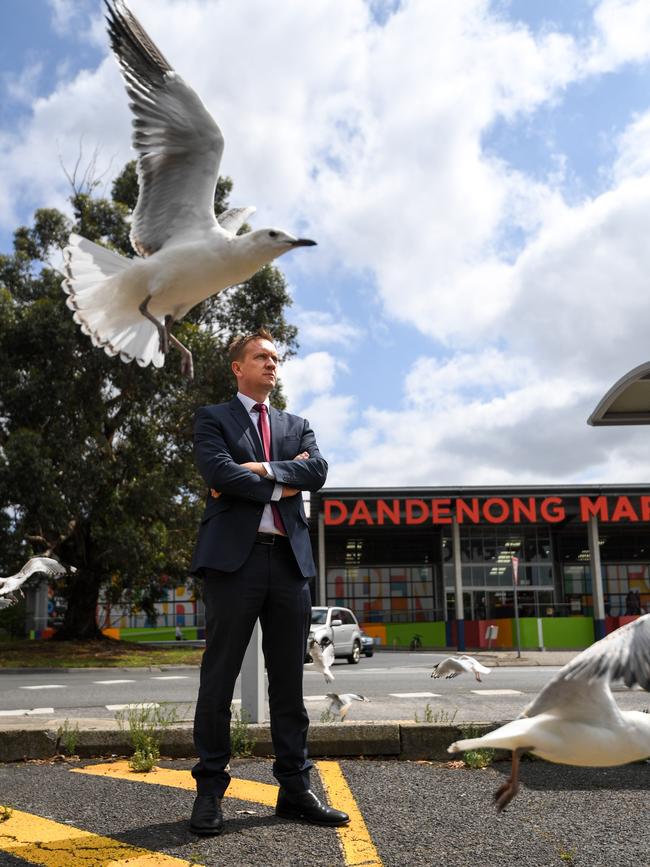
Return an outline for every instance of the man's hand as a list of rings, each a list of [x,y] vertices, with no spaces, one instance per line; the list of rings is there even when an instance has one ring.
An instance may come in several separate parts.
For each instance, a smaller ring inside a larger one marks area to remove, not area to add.
[[[257,462],[243,462],[240,466],[247,469],[256,474],[262,477],[266,477],[267,473],[263,463]]]
[[[300,493],[300,489],[295,488],[287,486],[283,486],[281,496],[282,498],[294,496]]]
[[[305,451],[304,451],[299,454],[295,456],[296,457],[292,460],[305,460],[310,458],[309,452]]]

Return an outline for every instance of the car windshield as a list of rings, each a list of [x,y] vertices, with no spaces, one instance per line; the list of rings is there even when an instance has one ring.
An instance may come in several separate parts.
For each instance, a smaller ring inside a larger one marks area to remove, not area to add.
[[[311,624],[321,625],[326,623],[327,613],[327,609],[312,609],[311,618]]]

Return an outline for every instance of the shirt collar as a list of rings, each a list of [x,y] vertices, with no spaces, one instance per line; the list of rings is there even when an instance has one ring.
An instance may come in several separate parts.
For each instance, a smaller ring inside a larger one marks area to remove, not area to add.
[[[254,406],[260,402],[238,391],[237,396],[244,406],[247,412],[250,414]],[[267,411],[270,407],[269,401],[268,397],[262,402],[267,406]]]

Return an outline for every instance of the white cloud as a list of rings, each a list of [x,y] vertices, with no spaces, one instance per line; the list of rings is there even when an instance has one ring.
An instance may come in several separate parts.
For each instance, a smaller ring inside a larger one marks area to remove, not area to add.
[[[336,316],[328,312],[312,310],[297,310],[291,318],[299,330],[299,337],[301,344],[313,345],[318,344],[350,346],[358,342],[363,334],[362,330],[342,316]]]
[[[287,399],[287,406],[290,411],[295,412],[299,409],[306,395],[313,394],[320,394],[331,391],[334,386],[337,371],[345,368],[344,364],[329,352],[321,351],[311,353],[303,357],[289,359],[283,365],[280,372],[280,377]]]
[[[348,454],[350,450],[348,439],[349,428],[356,413],[356,401],[353,396],[324,394],[317,397],[308,405],[301,409],[300,414],[309,420],[310,425],[315,432],[321,452],[329,462],[330,453],[339,448],[343,448]]]

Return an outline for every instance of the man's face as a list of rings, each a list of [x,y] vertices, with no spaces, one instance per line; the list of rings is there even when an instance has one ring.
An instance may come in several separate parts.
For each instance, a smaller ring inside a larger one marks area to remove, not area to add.
[[[252,397],[267,396],[276,385],[276,377],[279,360],[276,348],[271,341],[260,338],[251,341],[246,345],[243,357],[238,361],[232,362],[232,369],[237,379],[239,391]]]

